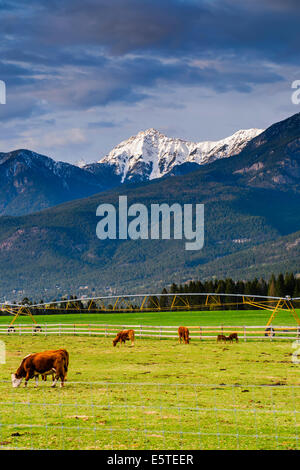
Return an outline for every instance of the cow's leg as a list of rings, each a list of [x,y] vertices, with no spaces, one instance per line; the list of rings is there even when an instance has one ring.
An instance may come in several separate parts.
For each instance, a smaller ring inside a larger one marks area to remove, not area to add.
[[[61,388],[65,386],[64,385],[65,377],[63,373],[60,378],[61,378],[61,382],[60,386]]]
[[[37,389],[38,385],[38,378],[39,378],[37,374],[35,377],[35,386]]]
[[[53,372],[52,377],[52,382],[51,387],[55,387],[59,378],[60,374],[59,372],[60,372],[58,368],[55,371],[55,375]]]
[[[52,389],[53,388],[55,387],[57,382],[59,379],[59,375],[57,372],[51,385]]]
[[[25,379],[24,387],[28,387],[27,386],[28,381],[31,377],[30,371],[27,371],[25,378]]]
[[[61,382],[60,386],[61,388],[64,387],[64,383],[66,375],[65,370],[63,365],[61,369],[60,367],[59,374],[59,375]]]
[[[54,381],[53,382],[51,386],[52,387],[54,388],[59,379],[61,380],[61,385],[59,386],[63,387],[66,373],[65,375],[64,365],[56,368]]]

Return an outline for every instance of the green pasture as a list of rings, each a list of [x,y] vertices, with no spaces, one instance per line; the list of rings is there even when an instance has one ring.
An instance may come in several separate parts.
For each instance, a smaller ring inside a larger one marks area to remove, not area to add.
[[[178,344],[177,339],[155,340],[137,339],[135,346],[112,347],[111,338],[95,337],[43,336],[31,336],[4,335],[0,338],[6,345],[6,364],[0,365],[0,449],[222,449],[299,449],[298,435],[300,423],[300,387],[299,364],[292,363],[292,342],[244,342],[229,344],[221,344],[214,341],[195,342],[188,345]],[[70,355],[68,379],[64,388],[51,388],[50,378],[36,389],[32,380],[27,387],[12,388],[9,375],[16,370],[22,358],[28,353],[57,348],[66,348]],[[162,314],[146,314],[152,322],[162,320]],[[185,313],[176,313],[175,325],[183,321]],[[196,312],[190,313],[188,324],[197,323]],[[118,322],[114,314],[110,321]],[[214,311],[214,322],[219,321]],[[126,323],[133,317],[127,316]]]
[[[36,320],[39,324],[48,323],[98,323],[109,324],[132,325],[155,325],[162,326],[166,325],[177,326],[183,325],[190,326],[215,326],[220,325],[247,326],[251,325],[253,326],[266,325],[271,313],[271,312],[263,310],[213,310],[209,311],[182,311],[160,312],[135,312],[113,313],[81,313],[77,314],[71,313],[47,315],[40,315],[36,316]],[[280,311],[277,315],[273,324],[281,326],[291,326],[295,325],[295,321],[290,312],[284,311]],[[0,324],[9,324],[13,317],[11,316],[0,316]],[[31,323],[30,317],[20,316],[17,320],[17,324],[22,323]]]

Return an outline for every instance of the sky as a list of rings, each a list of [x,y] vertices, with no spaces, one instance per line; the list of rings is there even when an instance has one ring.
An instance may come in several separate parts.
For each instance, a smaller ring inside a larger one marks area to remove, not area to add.
[[[0,104],[0,152],[26,148],[62,161],[73,163],[83,160],[90,162],[98,161],[118,143],[148,128],[155,128],[169,136],[195,141],[219,140],[241,129],[266,127],[300,111],[300,106],[292,103],[292,82],[300,79],[300,0],[44,0],[0,0],[0,79],[5,82],[7,91],[6,104]]]

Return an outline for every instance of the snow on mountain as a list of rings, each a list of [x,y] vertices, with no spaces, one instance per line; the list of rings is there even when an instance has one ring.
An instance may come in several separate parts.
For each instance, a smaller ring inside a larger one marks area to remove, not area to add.
[[[79,167],[80,168],[85,168],[83,167],[87,166],[87,162],[83,159],[78,160],[76,163],[75,161],[75,166]]]
[[[225,158],[239,154],[248,142],[264,131],[261,129],[256,129],[240,130],[227,138],[217,141],[191,142],[176,138],[171,138],[152,128],[143,131],[114,147],[111,152],[101,159],[98,163],[113,167],[115,173],[121,177],[121,181],[140,180],[149,180],[161,177],[170,172],[175,166],[187,163],[195,163],[200,165],[210,163],[218,159]]]

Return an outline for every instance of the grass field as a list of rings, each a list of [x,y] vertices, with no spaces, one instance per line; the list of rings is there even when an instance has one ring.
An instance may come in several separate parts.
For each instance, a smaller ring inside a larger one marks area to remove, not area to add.
[[[292,349],[291,342],[241,342],[237,344],[218,344],[214,341],[199,342],[188,345],[179,345],[176,340],[137,340],[135,347],[112,347],[111,339],[102,337],[6,336],[0,338],[6,344],[6,364],[0,365],[0,449],[23,448],[46,449],[200,449],[299,449],[297,432],[300,425],[300,388],[299,365],[291,361]],[[68,380],[64,389],[50,387],[50,378],[36,389],[32,380],[26,388],[13,389],[10,382],[10,374],[16,370],[22,358],[29,352],[65,347],[71,353]],[[169,324],[182,322],[184,313],[178,314],[176,322],[172,314]],[[145,314],[151,322],[157,321],[156,314]],[[187,323],[197,322],[198,318],[192,314]],[[159,314],[160,322],[168,320]]]
[[[36,322],[41,323],[97,323],[120,324],[165,325],[200,325],[204,326],[209,325],[231,325],[235,326],[242,325],[253,325],[257,326],[266,324],[271,313],[263,310],[229,310],[221,311],[213,310],[211,311],[184,311],[162,312],[139,312],[135,313],[131,312],[125,313],[102,313],[92,314],[86,313],[82,314],[40,315],[36,316]],[[281,311],[276,317],[274,324],[282,326],[289,325],[295,325],[295,321],[289,312]],[[0,324],[7,324],[11,322],[13,316],[0,316]],[[20,316],[16,323],[31,323],[30,317]]]

